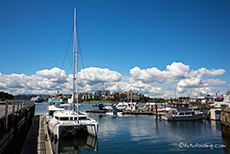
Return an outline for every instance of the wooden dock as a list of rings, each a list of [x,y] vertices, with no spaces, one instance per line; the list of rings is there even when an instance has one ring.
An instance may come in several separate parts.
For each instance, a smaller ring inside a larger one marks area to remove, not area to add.
[[[9,101],[1,102],[0,105],[0,153],[14,153],[16,154],[21,153],[24,144],[27,137],[29,131],[34,121],[35,105],[33,102],[27,101],[20,101],[14,100],[16,101]]]
[[[108,111],[106,110],[102,110],[95,109],[91,110],[86,110],[86,112],[91,113],[106,113]]]
[[[141,115],[156,115],[156,113],[154,112],[146,112],[132,111],[123,111],[124,114]],[[86,110],[86,112],[91,113],[105,113],[109,110],[102,110],[94,109],[92,110]],[[158,112],[158,115],[163,115],[166,113],[160,112]]]
[[[48,134],[47,125],[44,120],[44,116],[36,116],[34,122],[33,127],[32,127],[28,137],[26,141],[23,149],[22,154],[30,154],[34,153],[43,154],[53,154],[52,148],[51,146],[50,139]]]

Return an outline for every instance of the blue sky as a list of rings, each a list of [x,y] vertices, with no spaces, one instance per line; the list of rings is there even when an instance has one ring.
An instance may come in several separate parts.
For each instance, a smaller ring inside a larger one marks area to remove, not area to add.
[[[129,72],[135,67],[145,70],[149,68],[156,68],[162,71],[166,70],[166,67],[174,62],[178,63],[180,62],[189,67],[190,71],[205,68],[209,70],[214,70],[222,69],[226,72],[216,76],[202,76],[202,79],[218,79],[226,82],[217,86],[212,91],[218,91],[217,87],[222,91],[227,90],[230,80],[230,70],[229,66],[230,48],[230,1],[226,0],[219,1],[215,0],[138,0],[70,0],[66,1],[62,0],[10,0],[0,0],[0,50],[1,54],[0,67],[0,71],[2,75],[19,74],[24,74],[28,76],[33,76],[38,71],[46,69],[50,70],[54,67],[60,68],[65,53],[69,37],[73,26],[73,8],[77,6],[77,21],[85,68],[96,67],[103,69],[104,68],[120,73],[124,77],[134,76]],[[152,82],[148,84],[166,87],[170,84],[176,87],[179,81],[175,83],[166,83]],[[68,50],[72,51],[72,44]],[[136,78],[139,82],[141,78],[136,77]],[[67,70],[67,77],[69,73]]]

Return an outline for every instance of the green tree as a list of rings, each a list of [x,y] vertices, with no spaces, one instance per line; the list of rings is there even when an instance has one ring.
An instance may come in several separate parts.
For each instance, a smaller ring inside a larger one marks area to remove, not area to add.
[[[0,93],[0,100],[4,101],[8,99],[10,100],[14,99],[14,96],[11,94],[6,93],[2,91]]]

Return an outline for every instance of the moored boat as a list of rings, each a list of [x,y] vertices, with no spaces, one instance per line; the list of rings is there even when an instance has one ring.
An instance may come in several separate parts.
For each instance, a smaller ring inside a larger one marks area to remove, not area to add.
[[[191,108],[173,108],[169,110],[166,114],[166,115],[161,116],[161,119],[171,121],[178,121],[195,120],[199,120],[203,118],[203,112],[201,112],[198,110]]]
[[[61,106],[61,104],[65,104],[64,103],[62,99],[49,99],[48,102],[47,110],[45,116],[46,122],[49,122],[50,118],[52,118],[54,112],[58,111],[62,111],[64,110],[64,106]]]
[[[43,97],[42,97],[38,95],[39,96],[33,97],[32,96],[31,101],[38,102],[42,102],[44,100]]]
[[[73,89],[72,98],[68,100],[68,104],[72,104],[72,110],[68,110],[66,109],[62,111],[58,111],[54,112],[53,116],[50,120],[48,124],[49,130],[51,134],[56,138],[54,139],[58,139],[62,136],[69,136],[81,135],[85,133],[87,133],[93,136],[97,136],[98,130],[98,122],[95,120],[89,117],[86,113],[79,111],[78,100],[78,74],[74,72],[77,70],[77,60],[76,35],[76,7],[74,10],[74,39],[73,60]],[[77,110],[75,110],[75,94],[76,94],[76,98]],[[76,92],[75,91],[76,88]]]
[[[65,110],[63,111],[57,111],[53,114],[53,118],[50,119],[49,124],[48,126],[50,131],[54,137],[55,139],[59,139],[62,135],[62,137],[69,136],[73,136],[85,134],[87,133],[93,136],[97,136],[98,126],[98,122],[95,120],[89,117],[88,116],[86,113],[82,112],[74,112],[74,113],[70,110]]]

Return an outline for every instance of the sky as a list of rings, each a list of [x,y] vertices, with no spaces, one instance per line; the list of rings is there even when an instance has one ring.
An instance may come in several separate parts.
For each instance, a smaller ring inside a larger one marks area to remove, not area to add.
[[[73,38],[72,34],[73,28],[73,9],[77,7],[77,25],[81,50],[82,55],[78,55],[79,92],[94,92],[102,89],[102,81],[106,90],[113,91],[138,91],[147,96],[156,97],[203,96],[208,94],[213,95],[217,93],[224,94],[230,86],[230,19],[230,0],[224,0],[135,0],[11,0],[0,0],[0,51],[1,55],[0,66],[0,90],[14,94],[55,94],[57,90],[63,93],[70,93],[72,82],[72,57]]]

